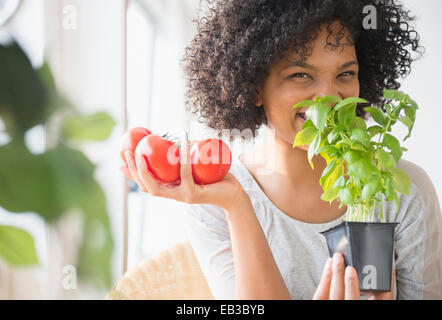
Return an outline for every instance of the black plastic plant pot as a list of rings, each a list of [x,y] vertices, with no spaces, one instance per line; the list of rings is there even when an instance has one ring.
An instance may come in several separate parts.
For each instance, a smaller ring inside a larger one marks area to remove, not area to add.
[[[346,266],[352,266],[357,270],[360,287],[361,292],[366,291],[390,291],[392,279],[392,267],[394,248],[394,229],[398,223],[343,222],[343,223],[320,233],[325,236],[329,252],[331,257],[336,251],[343,254]]]

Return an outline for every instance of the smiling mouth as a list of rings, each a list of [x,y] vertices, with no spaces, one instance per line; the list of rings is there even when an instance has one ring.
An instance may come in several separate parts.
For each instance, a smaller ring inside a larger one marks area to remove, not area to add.
[[[304,122],[308,119],[307,118],[305,113],[297,113],[296,116],[297,118],[301,119],[302,122]]]

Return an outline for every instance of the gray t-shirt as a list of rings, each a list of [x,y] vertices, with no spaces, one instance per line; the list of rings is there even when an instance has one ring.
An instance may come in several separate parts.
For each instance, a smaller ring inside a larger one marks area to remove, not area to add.
[[[396,272],[395,297],[399,299],[442,299],[442,239],[441,234],[442,226],[440,210],[437,198],[432,200],[431,207],[435,209],[431,213],[420,189],[414,184],[413,175],[408,172],[408,164],[418,167],[402,159],[399,165],[413,178],[409,196],[400,195],[400,208],[397,214],[393,203],[385,203],[384,214],[386,222],[399,222],[395,230],[394,268]],[[252,203],[278,267],[293,299],[311,299],[319,283],[324,264],[329,255],[324,236],[319,233],[341,223],[344,216],[328,223],[316,224],[307,223],[296,220],[283,213],[264,193],[248,170],[239,159],[235,157],[230,171],[237,179],[250,197]],[[207,281],[215,299],[235,299],[235,276],[234,263],[228,225],[224,211],[220,208],[212,205],[195,205],[183,204],[188,215],[186,219],[188,236]]]

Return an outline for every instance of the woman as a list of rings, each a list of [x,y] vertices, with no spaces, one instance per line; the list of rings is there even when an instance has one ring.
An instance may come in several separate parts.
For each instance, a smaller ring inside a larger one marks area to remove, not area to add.
[[[181,148],[181,184],[177,187],[167,187],[158,184],[148,171],[143,159],[128,153],[126,159],[129,170],[126,175],[135,180],[143,191],[153,195],[185,202],[191,228],[191,242],[215,299],[358,299],[360,295],[357,273],[353,267],[345,267],[342,254],[329,259],[326,244],[320,232],[340,223],[346,210],[336,202],[331,205],[319,199],[323,191],[318,182],[326,163],[320,156],[313,158],[315,170],[311,169],[307,159],[307,146],[292,148],[292,144],[304,121],[306,108],[291,109],[298,101],[332,94],[342,98],[358,96],[369,101],[371,105],[381,106],[383,89],[396,89],[400,86],[396,79],[407,74],[413,59],[407,49],[418,52],[418,34],[407,25],[410,18],[400,5],[390,1],[264,0],[221,0],[210,1],[206,17],[200,19],[197,34],[186,52],[185,69],[188,80],[187,102],[210,127],[220,131],[226,129],[256,129],[264,125],[274,133],[274,142],[235,159],[230,172],[221,182],[204,186],[195,185],[192,176],[187,142]],[[427,268],[422,259],[429,235],[424,232],[426,207],[419,191],[413,183],[410,195],[400,197],[401,207],[397,215],[393,206],[386,204],[386,221],[400,221],[395,234],[396,246],[392,292],[370,295],[375,299],[423,298],[425,273]],[[269,172],[262,171],[255,159],[267,159],[274,155],[274,169]],[[360,104],[357,109],[358,116],[365,117]]]

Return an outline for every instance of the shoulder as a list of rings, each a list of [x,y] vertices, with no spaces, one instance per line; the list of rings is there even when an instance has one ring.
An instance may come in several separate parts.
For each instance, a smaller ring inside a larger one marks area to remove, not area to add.
[[[401,159],[399,162],[397,167],[405,171],[410,178],[411,182],[410,191],[408,195],[398,194],[400,205],[399,209],[397,212],[394,203],[384,203],[388,214],[387,218],[391,221],[394,221],[402,223],[403,220],[412,220],[428,218],[432,217],[437,219],[441,216],[438,198],[433,184],[430,178],[423,168],[412,162],[407,160]]]
[[[414,186],[419,194],[420,199],[425,203],[430,211],[434,213],[437,212],[441,214],[438,197],[434,186],[429,176],[425,171],[425,170],[416,164],[410,161],[401,159],[399,163],[398,167],[406,172],[409,176]]]
[[[436,225],[442,224],[442,217],[438,197],[434,186],[429,176],[423,168],[412,162],[407,160],[401,159],[398,165],[398,167],[407,173],[411,181],[410,193],[407,195],[399,194],[400,205],[399,214],[402,213],[402,217],[396,217],[402,219],[413,220],[418,218],[425,219],[429,222],[436,223]]]

